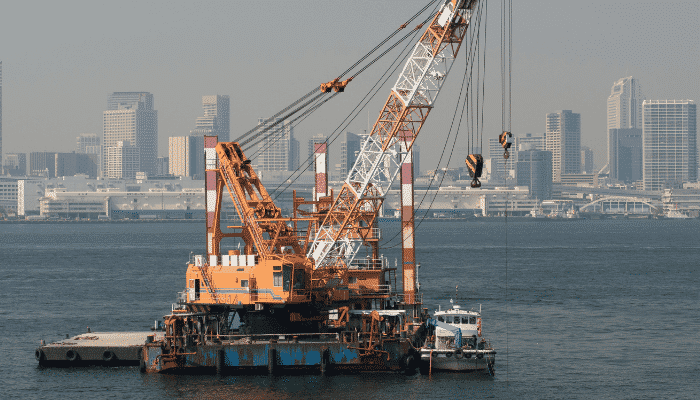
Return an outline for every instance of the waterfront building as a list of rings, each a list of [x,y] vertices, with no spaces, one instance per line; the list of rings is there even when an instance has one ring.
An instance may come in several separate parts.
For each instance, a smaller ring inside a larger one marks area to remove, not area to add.
[[[644,190],[658,190],[670,188],[680,188],[686,182],[693,182],[697,180],[697,154],[696,103],[691,100],[644,100],[643,105],[643,174]]]
[[[39,176],[46,177],[50,178],[55,177],[55,152],[48,152],[44,151],[42,152],[31,152],[29,156],[30,160],[30,164],[29,173],[30,176]]]
[[[141,164],[140,159],[140,150],[135,146],[131,145],[124,141],[118,141],[115,146],[110,146],[106,147],[105,158],[106,159],[105,168],[103,171],[103,177],[111,179],[130,178],[135,178],[140,169]]]
[[[138,151],[139,165],[136,169],[149,175],[155,174],[155,166],[158,150],[157,119],[157,111],[153,109],[153,95],[147,92],[114,92],[108,98],[108,110],[103,112],[103,143],[102,172],[104,177],[110,177],[107,173],[107,165],[111,165],[113,173],[116,165],[121,163],[121,160],[111,160],[107,158],[108,153],[115,156],[122,154],[120,150],[109,149],[118,146],[118,142],[124,142],[124,146],[131,146]],[[129,148],[129,154],[133,154],[133,150]]]
[[[156,176],[162,177],[163,176],[169,175],[169,157],[158,157],[156,163]]]
[[[541,200],[551,199],[552,195],[552,153],[548,151],[536,150],[521,150],[518,153],[518,159],[516,166],[517,186],[527,186],[530,190],[530,197]]]
[[[534,136],[530,133],[526,133],[524,136],[514,135],[514,139],[513,144],[509,150],[509,159],[503,158],[504,150],[497,137],[495,138],[489,138],[489,156],[491,160],[491,167],[488,182],[496,184],[506,184],[506,179],[511,180],[516,179],[516,173],[519,151],[534,150],[545,151],[545,144],[544,135],[540,135]]]
[[[552,152],[553,180],[556,182],[560,182],[562,174],[579,174],[581,170],[581,156],[580,152],[581,124],[580,114],[574,113],[570,110],[562,110],[554,113],[550,113],[546,115],[546,132],[545,134],[546,150]]]
[[[639,81],[631,76],[619,80],[614,83],[607,101],[608,164],[609,170],[609,176],[613,181],[631,182],[641,179],[641,142],[642,116],[642,106],[644,98]]]
[[[217,136],[219,142],[228,142],[230,135],[230,99],[228,95],[207,95],[202,97],[202,104],[204,112],[204,116],[196,118],[196,125],[195,129],[191,130],[190,134],[194,136]]]
[[[202,179],[204,172],[204,140],[203,136],[189,135],[191,136],[173,137],[169,137],[168,169],[168,173],[174,176],[185,176]]]
[[[3,168],[4,168],[4,173],[13,176],[25,176],[27,173],[27,161],[25,153],[5,153]]]
[[[640,126],[639,128],[613,129],[608,129],[608,156],[609,176],[611,180],[629,183],[637,182],[642,180],[642,155],[643,151],[642,142],[642,130]]]
[[[71,153],[55,153],[55,177],[68,176],[72,176],[78,174],[84,174],[92,178],[96,178],[97,176],[98,168],[91,154],[82,154],[73,152]]]

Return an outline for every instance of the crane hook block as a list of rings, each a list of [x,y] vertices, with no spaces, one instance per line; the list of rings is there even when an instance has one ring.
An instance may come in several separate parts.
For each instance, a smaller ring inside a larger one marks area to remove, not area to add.
[[[352,77],[340,82],[339,80],[341,78],[337,78],[329,82],[320,85],[320,90],[324,93],[329,93],[332,89],[336,92],[344,92],[344,90],[347,85],[353,78]]]
[[[512,146],[513,138],[513,136],[511,132],[504,131],[499,137],[499,141],[502,146],[504,149],[504,158],[507,159],[509,158],[509,153],[508,149]]]
[[[482,155],[478,154],[470,154],[466,159],[466,164],[469,171],[470,177],[472,177],[471,188],[477,188],[482,186],[479,179],[482,175],[483,165],[483,159]]]

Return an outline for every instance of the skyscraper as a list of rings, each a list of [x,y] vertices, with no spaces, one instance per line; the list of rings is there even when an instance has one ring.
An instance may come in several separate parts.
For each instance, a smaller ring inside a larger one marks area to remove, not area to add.
[[[135,178],[138,172],[144,172],[139,170],[141,163],[139,159],[141,154],[138,148],[125,141],[120,141],[114,146],[106,147],[105,156],[106,161],[103,176],[113,179]]]
[[[581,146],[581,172],[584,173],[591,174],[595,172],[594,169],[595,169],[594,164],[593,150],[586,146]]]
[[[196,128],[190,131],[191,135],[203,136],[208,135],[210,136],[217,135],[220,142],[226,142],[230,140],[230,100],[228,95],[212,95],[208,96],[202,96],[202,103],[204,111],[204,116],[196,118]]]
[[[545,151],[545,140],[543,135],[534,136],[530,133],[526,133],[525,136],[514,136],[514,140],[513,144],[509,150],[509,159],[503,159],[504,150],[498,138],[489,138],[489,156],[491,159],[491,168],[489,180],[490,183],[502,184],[506,183],[506,178],[510,179],[516,176],[516,168],[519,157],[519,152],[527,150],[536,150]]]
[[[581,125],[580,114],[574,113],[570,110],[563,110],[555,113],[550,113],[546,115],[546,132],[545,136],[546,150],[552,152],[552,173],[554,182],[561,182],[561,174],[579,174],[581,165],[580,145],[581,129]]]
[[[99,170],[102,165],[101,161],[102,153],[102,149],[100,143],[100,139],[97,134],[81,134],[76,137],[76,153],[83,154],[87,154],[92,160],[97,167],[97,173],[99,174]]]
[[[119,142],[124,142],[122,147],[134,146],[139,153],[139,163],[138,171],[151,175],[155,175],[155,164],[158,152],[157,117],[157,111],[153,109],[153,95],[147,92],[115,92],[108,97],[108,110],[103,113],[103,149],[102,166],[103,176],[110,177],[107,173],[107,163],[112,165],[111,172],[117,171],[116,166],[119,160],[107,160],[108,154],[121,155],[123,150],[109,151],[109,147],[117,147]],[[134,159],[131,155],[134,150],[130,148],[125,150],[129,155],[129,163]]]
[[[642,140],[642,128],[608,129],[608,157],[609,175],[610,179],[622,182],[629,183],[640,181],[642,178],[642,155],[643,151]]]
[[[530,197],[539,199],[540,201],[550,199],[552,195],[552,153],[548,151],[534,150],[521,150],[519,152],[519,157],[516,166],[517,174],[517,186],[528,186],[530,190]]]
[[[644,98],[639,81],[631,77],[621,79],[614,83],[607,101],[608,158],[609,177],[614,180],[630,182],[641,178],[641,165],[642,105]]]
[[[691,100],[644,100],[643,105],[643,172],[644,190],[656,190],[681,187],[683,182],[693,182],[697,180],[697,152],[696,103]]]
[[[266,138],[258,145],[256,151],[247,156],[251,157],[257,165],[258,170],[263,171],[275,171],[294,170],[297,168],[299,160],[299,142],[294,138],[293,129],[290,121],[286,120],[275,119],[267,123],[267,126],[277,123],[276,125],[268,130]],[[259,118],[258,124],[263,124],[266,119]]]
[[[168,173],[175,176],[187,176],[195,178],[203,178],[204,172],[204,157],[203,136],[199,136],[189,135],[191,136],[173,137],[169,137],[168,169]]]
[[[611,92],[607,102],[607,125],[608,129],[642,128],[642,103],[644,99],[638,80],[632,77],[626,77],[615,82],[612,87]]]

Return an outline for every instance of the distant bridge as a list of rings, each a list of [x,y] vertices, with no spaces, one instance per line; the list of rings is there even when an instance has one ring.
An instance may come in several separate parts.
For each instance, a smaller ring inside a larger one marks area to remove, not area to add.
[[[579,210],[580,213],[611,214],[627,214],[650,215],[662,212],[661,206],[653,204],[650,199],[646,198],[629,197],[621,196],[609,196],[594,201],[583,206]]]

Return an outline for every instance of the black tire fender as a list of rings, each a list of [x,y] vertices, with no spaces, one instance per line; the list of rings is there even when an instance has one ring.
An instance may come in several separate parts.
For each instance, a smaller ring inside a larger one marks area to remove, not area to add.
[[[103,361],[107,362],[111,362],[117,359],[116,354],[113,352],[109,350],[106,350],[103,354],[102,359],[103,357]]]
[[[79,354],[75,350],[71,349],[66,352],[66,359],[70,362],[74,362],[79,360],[80,358]]]

